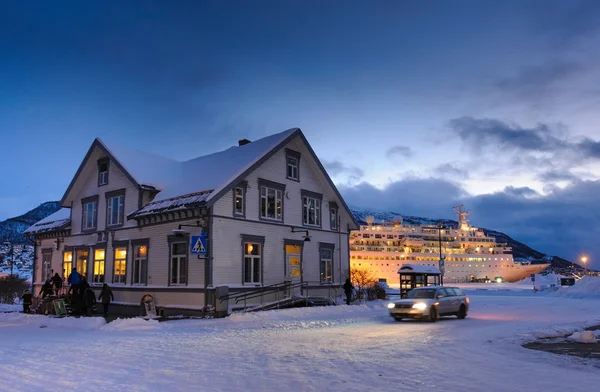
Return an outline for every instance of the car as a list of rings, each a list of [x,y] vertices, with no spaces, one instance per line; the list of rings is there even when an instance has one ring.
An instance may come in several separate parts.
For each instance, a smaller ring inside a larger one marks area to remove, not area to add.
[[[456,287],[438,286],[427,286],[413,289],[408,292],[406,298],[393,302],[388,304],[389,313],[395,320],[399,321],[405,318],[411,318],[426,319],[431,322],[435,322],[439,317],[443,316],[456,315],[459,319],[463,319],[467,316],[469,309],[469,299],[462,290]]]

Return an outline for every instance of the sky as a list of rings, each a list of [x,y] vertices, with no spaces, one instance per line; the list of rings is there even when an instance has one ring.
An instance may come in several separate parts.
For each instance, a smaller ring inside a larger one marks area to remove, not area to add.
[[[600,193],[600,132],[597,128],[600,112],[600,50],[600,2],[592,1],[350,1],[188,1],[168,2],[147,0],[126,2],[10,1],[0,2],[0,120],[2,180],[0,191],[0,220],[26,212],[43,201],[60,199],[95,136],[143,150],[183,160],[228,148],[243,138],[253,139],[300,126],[349,205],[438,218],[452,218],[452,206],[463,202],[476,226],[497,229],[544,252],[575,260],[586,253],[592,266],[600,267],[600,206],[597,200]]]

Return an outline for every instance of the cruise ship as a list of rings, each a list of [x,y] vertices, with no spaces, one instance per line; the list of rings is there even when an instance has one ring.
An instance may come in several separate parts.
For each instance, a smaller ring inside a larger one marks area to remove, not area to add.
[[[398,269],[404,264],[418,264],[437,267],[442,271],[444,283],[455,283],[481,281],[515,282],[541,271],[548,267],[550,263],[534,264],[527,260],[519,261],[513,260],[512,249],[505,243],[497,243],[495,237],[486,235],[483,230],[470,226],[468,218],[469,213],[460,206],[453,207],[458,217],[458,227],[454,228],[443,225],[410,225],[404,224],[401,217],[395,217],[393,221],[376,224],[372,216],[365,218],[367,225],[361,225],[359,230],[351,232],[350,241],[351,267],[367,269],[380,281],[384,281],[391,287],[399,286]]]

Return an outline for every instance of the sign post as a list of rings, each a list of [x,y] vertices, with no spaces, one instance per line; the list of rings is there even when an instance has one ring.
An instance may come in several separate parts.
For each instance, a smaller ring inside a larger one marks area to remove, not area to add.
[[[191,241],[190,246],[191,246],[190,253],[197,255],[199,259],[206,257],[207,253],[207,239],[206,232],[202,229],[200,235],[191,237]]]

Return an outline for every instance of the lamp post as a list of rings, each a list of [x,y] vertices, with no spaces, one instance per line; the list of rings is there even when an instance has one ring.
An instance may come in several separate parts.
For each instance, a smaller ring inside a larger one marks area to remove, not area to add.
[[[447,226],[441,223],[437,225],[438,234],[439,254],[439,264],[438,264],[441,275],[440,278],[440,284],[443,285],[443,279],[445,271],[445,267],[444,258],[442,254],[442,249],[441,232],[442,230],[447,228]]]
[[[584,277],[587,273],[587,264],[586,264],[588,260],[588,257],[586,256],[582,256],[581,259],[581,261],[584,265]]]

